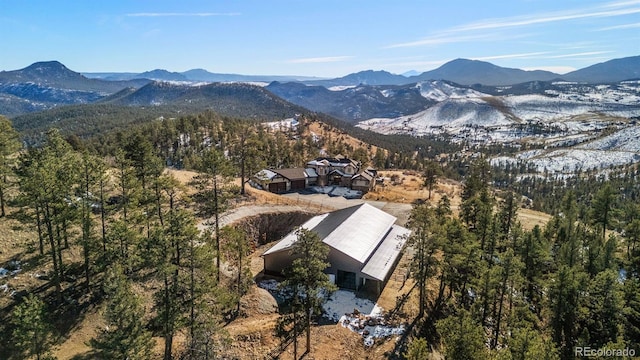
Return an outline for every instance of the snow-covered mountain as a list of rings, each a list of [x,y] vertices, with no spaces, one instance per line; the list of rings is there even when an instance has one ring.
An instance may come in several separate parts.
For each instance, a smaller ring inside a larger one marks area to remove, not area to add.
[[[458,88],[452,84],[431,81],[417,84],[423,97],[438,102],[427,109],[414,114],[388,118],[374,118],[359,122],[356,126],[385,134],[400,134],[441,136],[455,142],[472,145],[503,144],[519,147],[526,143],[542,148],[533,152],[527,151],[508,157],[497,157],[492,160],[493,165],[525,164],[540,171],[570,173],[578,169],[603,169],[613,165],[621,165],[640,162],[640,81],[627,81],[617,84],[591,85],[569,82],[556,82],[544,87],[541,93],[521,95],[510,94],[507,88],[502,89],[503,95],[491,95],[463,87]]]
[[[554,84],[554,90],[548,90],[543,94],[512,95],[507,93],[500,96],[486,94],[466,87],[457,87],[449,83],[433,81],[418,83],[416,86],[424,97],[437,103],[420,112],[393,118],[374,118],[359,122],[357,126],[374,131],[387,134],[412,134],[417,136],[429,134],[442,134],[455,135],[465,128],[471,128],[475,130],[501,130],[505,127],[519,130],[510,140],[517,140],[527,134],[526,128],[530,128],[531,136],[536,132],[551,133],[555,131],[572,132],[584,130],[593,130],[593,126],[583,129],[578,124],[589,123],[596,123],[604,117],[621,118],[631,118],[640,116],[640,81],[629,81],[619,85],[591,85],[563,82]],[[505,140],[502,135],[499,140]]]

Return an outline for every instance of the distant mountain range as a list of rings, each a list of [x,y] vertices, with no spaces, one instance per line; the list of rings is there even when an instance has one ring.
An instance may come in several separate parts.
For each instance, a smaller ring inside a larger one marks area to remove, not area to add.
[[[114,81],[121,81],[137,79],[147,79],[157,81],[194,82],[244,82],[267,83],[274,81],[307,81],[318,80],[321,78],[308,76],[289,76],[255,75],[226,74],[209,72],[203,69],[193,69],[183,72],[171,72],[161,69],[157,69],[141,73],[120,73],[116,72],[106,73],[81,73],[88,78],[91,78]]]
[[[326,79],[292,76],[273,76],[222,74],[212,73],[202,69],[195,69],[179,73],[158,69],[142,73],[93,73],[83,74],[70,70],[58,61],[39,62],[19,70],[0,72],[0,114],[11,117],[30,112],[46,110],[64,105],[106,103],[122,106],[145,106],[162,104],[168,106],[191,104],[216,104],[224,93],[237,94],[238,87],[225,87],[220,83],[251,83],[266,87],[258,97],[272,96],[271,102],[279,97],[290,103],[318,112],[326,113],[350,122],[379,117],[395,117],[419,112],[434,104],[434,100],[421,95],[421,84],[434,80],[474,89],[487,94],[495,94],[506,91],[513,94],[540,93],[553,88],[558,81],[581,82],[592,84],[616,83],[625,80],[640,79],[640,56],[620,59],[615,59],[562,75],[544,71],[529,71],[500,67],[490,63],[476,60],[457,59],[449,62],[434,70],[411,76],[398,75],[383,71],[364,71],[333,79]],[[234,116],[258,116],[259,112],[254,114],[237,108]],[[231,101],[231,95],[225,95],[225,101]],[[224,105],[230,110],[234,105]]]
[[[519,69],[501,67],[484,61],[461,59],[456,59],[446,63],[436,69],[421,73],[413,71],[400,75],[390,73],[386,71],[367,70],[332,79],[320,79],[316,77],[294,76],[247,75],[212,73],[202,69],[194,69],[183,72],[171,72],[159,69],[141,73],[82,73],[86,77],[113,81],[117,80],[148,79],[158,81],[215,82],[296,82],[327,87],[366,85],[403,85],[430,80],[444,80],[463,85],[470,85],[477,84],[499,86],[511,85],[533,81],[545,81],[560,80],[593,83],[610,83],[640,78],[640,56],[615,59],[594,65],[565,74],[560,74],[541,70],[527,71]]]

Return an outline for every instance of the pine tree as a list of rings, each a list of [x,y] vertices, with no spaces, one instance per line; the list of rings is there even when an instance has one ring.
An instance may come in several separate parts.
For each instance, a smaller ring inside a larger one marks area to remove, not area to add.
[[[532,359],[541,360],[559,360],[559,354],[552,342],[544,338],[542,334],[528,326],[521,326],[515,329],[514,329],[507,348],[511,356],[510,359],[515,360],[528,360]]]
[[[329,251],[329,247],[323,243],[315,232],[303,228],[299,228],[296,233],[297,239],[290,250],[291,256],[294,260],[291,267],[285,271],[286,280],[283,282],[284,286],[290,287],[294,294],[300,294],[301,302],[301,307],[304,314],[304,318],[306,333],[306,343],[307,353],[311,348],[311,317],[320,313],[322,304],[326,298],[320,296],[322,291],[329,293],[335,290],[336,286],[330,282],[328,277],[323,271],[331,265],[326,261]]]
[[[220,281],[221,252],[220,235],[220,214],[226,210],[227,202],[230,197],[229,193],[224,191],[228,184],[229,180],[233,173],[233,169],[223,153],[219,150],[215,148],[211,148],[202,154],[201,160],[198,166],[199,170],[203,173],[197,180],[200,193],[197,197],[201,198],[200,205],[201,203],[200,216],[214,216],[214,222],[215,248],[216,255],[217,281]]]
[[[58,299],[62,301],[62,294],[61,281],[64,276],[65,268],[63,262],[62,250],[69,247],[68,242],[68,230],[77,218],[77,210],[75,192],[79,179],[79,158],[69,145],[60,135],[56,129],[51,129],[47,133],[43,147],[36,149],[30,149],[20,157],[20,162],[17,172],[23,199],[25,204],[35,209],[37,219],[40,225],[39,233],[42,240],[47,239],[49,244],[53,265],[53,275],[52,280],[58,295]]]
[[[181,359],[197,360],[206,359],[215,359],[221,347],[225,345],[227,338],[226,333],[222,327],[222,316],[223,310],[226,306],[226,292],[216,285],[216,273],[211,238],[211,234],[207,231],[199,236],[190,238],[187,257],[189,275],[188,284],[188,317],[187,324],[188,332],[184,351]]]
[[[85,278],[86,282],[85,284],[87,292],[90,290],[91,271],[90,266],[93,262],[94,251],[97,247],[95,243],[95,237],[93,233],[93,221],[91,213],[93,208],[94,200],[91,192],[100,180],[104,177],[105,171],[104,165],[101,160],[86,153],[85,151],[82,155],[81,166],[82,166],[81,173],[80,187],[79,191],[82,195],[81,214],[81,226],[82,232],[80,242],[83,249],[84,265]]]
[[[248,261],[249,241],[246,232],[241,229],[226,226],[221,229],[221,238],[223,242],[223,251],[225,254],[225,258],[236,270],[235,282],[236,298],[236,315],[240,314],[240,302],[241,298],[246,292],[248,288],[247,280],[251,277]]]
[[[53,344],[53,328],[47,317],[47,313],[44,302],[34,295],[32,293],[21,303],[16,306],[11,315],[11,323],[14,328],[11,334],[11,341],[17,353],[22,358],[26,359],[34,357],[38,360],[53,359],[50,354]]]
[[[614,213],[614,207],[616,200],[616,195],[610,183],[606,183],[595,195],[592,205],[592,214],[593,222],[599,226],[601,233],[601,238],[604,243],[606,237],[606,231],[612,222]]]
[[[640,348],[640,280],[637,276],[633,276],[624,281],[624,307],[622,312],[625,337],[629,348],[637,349]]]
[[[425,168],[423,173],[424,181],[424,185],[428,190],[428,199],[431,199],[433,189],[437,182],[438,177],[440,176],[442,172],[440,167],[435,162],[431,161],[426,161]]]
[[[427,342],[425,338],[417,338],[411,341],[406,352],[403,356],[408,360],[423,360],[428,358],[429,354],[429,347]]]
[[[408,242],[415,252],[415,254],[412,259],[411,269],[411,273],[416,280],[419,293],[418,299],[419,307],[419,312],[418,317],[422,317],[425,312],[427,279],[435,273],[434,269],[434,265],[436,261],[435,254],[437,249],[436,244],[442,243],[438,238],[443,236],[441,227],[436,220],[434,210],[425,205],[421,205],[413,208],[410,220],[410,226],[413,231]]]
[[[131,284],[124,274],[121,266],[116,264],[108,270],[104,283],[104,289],[107,303],[104,315],[106,326],[99,330],[98,336],[89,342],[101,359],[113,360],[130,359],[142,360],[151,359],[154,341],[150,332],[146,330],[144,322],[145,312],[139,297],[135,295],[131,288]]]
[[[457,314],[453,315],[437,322],[436,327],[442,339],[443,349],[446,359],[455,360],[484,359],[488,358],[486,349],[484,345],[484,332],[482,326],[473,321],[472,316],[466,311],[462,310]]]
[[[604,346],[608,343],[616,343],[620,334],[619,325],[623,323],[622,313],[623,307],[623,294],[621,286],[618,280],[618,275],[614,270],[608,269],[597,274],[593,280],[589,282],[586,293],[583,299],[585,303],[585,310],[589,312],[585,320],[586,324],[586,328],[589,333],[591,341],[590,344],[593,348],[600,348]]]

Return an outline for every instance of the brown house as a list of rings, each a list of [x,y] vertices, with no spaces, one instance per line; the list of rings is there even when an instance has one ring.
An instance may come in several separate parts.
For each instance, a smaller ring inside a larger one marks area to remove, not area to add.
[[[350,186],[351,182],[351,177],[358,173],[360,169],[360,162],[340,156],[336,156],[335,158],[323,157],[310,161],[306,164],[307,168],[311,168],[315,170],[318,175],[318,185],[322,186],[329,185]]]
[[[352,177],[351,182],[351,189],[355,190],[359,190],[365,193],[373,189],[376,183],[374,174],[368,171],[364,171],[357,174]]]
[[[259,185],[262,189],[267,190],[273,193],[284,193],[290,191],[295,191],[305,189],[306,187],[315,185],[317,181],[317,175],[313,169],[295,168],[289,168],[285,169],[264,169],[253,176],[252,180]]]

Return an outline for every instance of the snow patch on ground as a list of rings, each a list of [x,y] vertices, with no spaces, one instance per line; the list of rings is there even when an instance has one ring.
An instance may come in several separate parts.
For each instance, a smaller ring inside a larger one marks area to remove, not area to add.
[[[404,333],[405,329],[403,324],[396,326],[387,322],[384,316],[384,309],[382,308],[373,301],[357,297],[354,292],[345,290],[338,290],[331,294],[323,306],[323,317],[362,335],[365,346],[372,346],[376,338],[386,338],[395,335],[400,335]],[[278,302],[282,301],[287,295],[291,296],[291,292],[281,288],[276,280],[270,279],[257,282],[257,286],[267,290],[275,297]]]
[[[332,294],[323,307],[325,313],[324,317],[336,322],[338,322],[343,315],[347,314],[351,314],[356,311],[363,314],[371,314],[376,306],[376,303],[370,300],[356,297],[354,292],[343,290],[338,290]]]
[[[278,121],[268,122],[262,123],[262,125],[272,130],[272,131],[285,130],[292,130],[296,129],[299,123],[297,119],[293,118],[289,118],[282,120]]]
[[[400,335],[404,333],[405,329],[404,325],[395,326],[387,322],[383,316],[384,311],[381,307],[371,300],[359,298],[353,292],[344,290],[339,290],[334,292],[323,306],[325,317],[333,321],[337,322],[342,326],[347,328],[362,335],[365,346],[372,346],[376,338],[386,338],[395,335]]]

